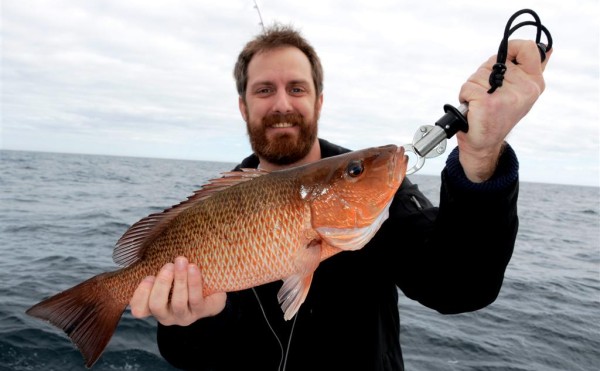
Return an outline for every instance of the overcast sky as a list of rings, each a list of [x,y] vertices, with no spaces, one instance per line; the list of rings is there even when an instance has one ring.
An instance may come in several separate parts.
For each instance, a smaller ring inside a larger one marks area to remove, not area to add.
[[[243,44],[260,31],[259,17],[252,0],[126,0],[83,1],[79,0],[1,0],[2,96],[1,149],[10,149],[238,162],[250,152],[245,126],[239,114],[232,70],[234,62]],[[508,138],[520,158],[522,180],[600,186],[599,57],[599,19],[598,0],[514,0],[492,1],[470,0],[436,1],[374,0],[369,1],[329,0],[257,0],[265,25],[276,21],[295,24],[320,53],[325,72],[324,106],[320,122],[320,136],[354,150],[377,145],[410,143],[419,126],[433,124],[443,113],[443,104],[458,105],[458,93],[463,82],[489,57],[496,53],[508,18],[523,7],[535,10],[554,38],[555,51],[546,71],[546,91]],[[448,151],[443,156],[426,162],[421,174],[440,174]],[[535,38],[535,29],[527,26],[512,38]],[[529,15],[518,20],[532,20]],[[447,145],[454,148],[454,138]]]

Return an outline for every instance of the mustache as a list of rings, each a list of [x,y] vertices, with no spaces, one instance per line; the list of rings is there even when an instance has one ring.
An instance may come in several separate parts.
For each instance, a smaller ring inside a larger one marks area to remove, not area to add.
[[[280,123],[289,123],[294,125],[299,126],[304,124],[304,118],[302,114],[296,113],[289,113],[285,114],[274,114],[264,117],[262,120],[264,127],[270,127]]]

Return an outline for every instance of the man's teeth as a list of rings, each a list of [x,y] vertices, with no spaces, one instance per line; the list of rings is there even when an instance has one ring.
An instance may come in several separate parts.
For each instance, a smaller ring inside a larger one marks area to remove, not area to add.
[[[282,123],[278,123],[273,125],[272,127],[277,128],[285,128],[292,127],[293,125],[293,124],[286,122]]]

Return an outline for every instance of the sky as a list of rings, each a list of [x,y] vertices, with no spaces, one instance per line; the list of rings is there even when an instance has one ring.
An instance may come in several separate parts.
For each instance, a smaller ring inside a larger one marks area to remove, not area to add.
[[[5,149],[218,161],[237,163],[251,152],[244,123],[240,115],[232,71],[237,55],[246,42],[261,31],[259,14],[252,0],[209,1],[205,0],[112,0],[92,1],[70,0],[1,0],[1,104],[0,149]],[[599,0],[512,0],[494,1],[468,0],[439,1],[375,0],[368,1],[338,0],[256,0],[264,25],[276,22],[292,24],[311,42],[321,57],[325,73],[324,105],[318,129],[320,137],[352,149],[391,144],[410,144],[420,125],[433,125],[443,114],[443,104],[457,105],[460,88],[472,73],[498,50],[508,18],[522,8],[534,9],[553,36],[555,50],[545,72],[546,90],[507,138],[519,157],[521,181],[600,186],[599,53]],[[419,174],[438,175],[456,139],[450,138],[445,155],[427,160]],[[525,27],[510,38],[535,39],[535,27]],[[524,15],[519,21],[533,19]]]

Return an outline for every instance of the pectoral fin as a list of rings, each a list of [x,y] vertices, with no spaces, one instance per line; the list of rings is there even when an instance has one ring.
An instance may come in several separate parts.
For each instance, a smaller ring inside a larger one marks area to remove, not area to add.
[[[311,284],[314,272],[321,260],[321,242],[313,239],[305,249],[299,251],[296,257],[296,263],[297,271],[294,275],[287,277],[278,293],[278,300],[284,313],[284,319],[289,320],[295,315],[306,298]]]

